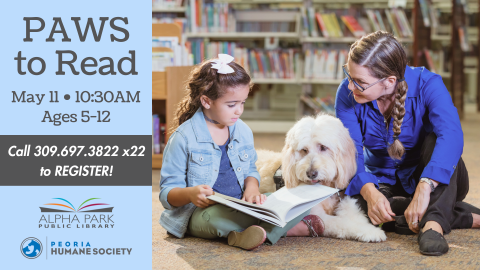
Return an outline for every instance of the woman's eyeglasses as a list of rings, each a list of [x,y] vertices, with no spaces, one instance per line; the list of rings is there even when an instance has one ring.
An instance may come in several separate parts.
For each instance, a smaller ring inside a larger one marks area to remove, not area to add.
[[[346,64],[342,66],[344,72],[349,81],[349,82],[353,83],[356,88],[361,92],[363,92],[370,87],[386,79],[386,78],[381,79],[365,87],[363,87],[357,83],[357,82],[353,80],[349,74],[346,69]]]

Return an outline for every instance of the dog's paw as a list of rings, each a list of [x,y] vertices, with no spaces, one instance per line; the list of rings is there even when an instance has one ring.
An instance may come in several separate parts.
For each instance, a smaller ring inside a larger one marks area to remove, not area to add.
[[[373,228],[370,229],[366,231],[358,237],[358,241],[365,242],[381,242],[386,241],[387,238],[385,232],[379,228],[372,225]]]

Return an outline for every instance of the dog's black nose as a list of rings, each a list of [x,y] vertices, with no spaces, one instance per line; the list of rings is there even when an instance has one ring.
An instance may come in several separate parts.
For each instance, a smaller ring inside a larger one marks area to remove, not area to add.
[[[307,175],[309,179],[314,179],[318,176],[318,172],[314,170],[309,170],[311,171],[307,171]]]

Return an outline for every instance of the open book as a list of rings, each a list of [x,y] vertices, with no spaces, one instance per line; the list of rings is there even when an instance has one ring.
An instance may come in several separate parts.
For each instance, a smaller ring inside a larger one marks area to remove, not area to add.
[[[273,193],[269,196],[264,204],[260,205],[249,203],[232,197],[217,193],[206,198],[235,209],[264,221],[283,228],[288,222],[321,202],[340,190],[329,187],[327,187],[317,183],[313,185],[309,184],[301,184],[294,188],[288,189],[284,187]]]

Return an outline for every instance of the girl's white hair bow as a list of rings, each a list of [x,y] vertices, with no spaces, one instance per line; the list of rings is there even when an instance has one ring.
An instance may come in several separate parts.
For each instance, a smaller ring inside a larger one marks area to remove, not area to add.
[[[234,72],[233,68],[228,65],[228,63],[232,62],[234,59],[235,58],[227,54],[218,54],[218,59],[215,59],[210,62],[214,63],[213,65],[212,63],[212,68],[219,70],[217,72],[221,74],[227,74],[232,73]]]

